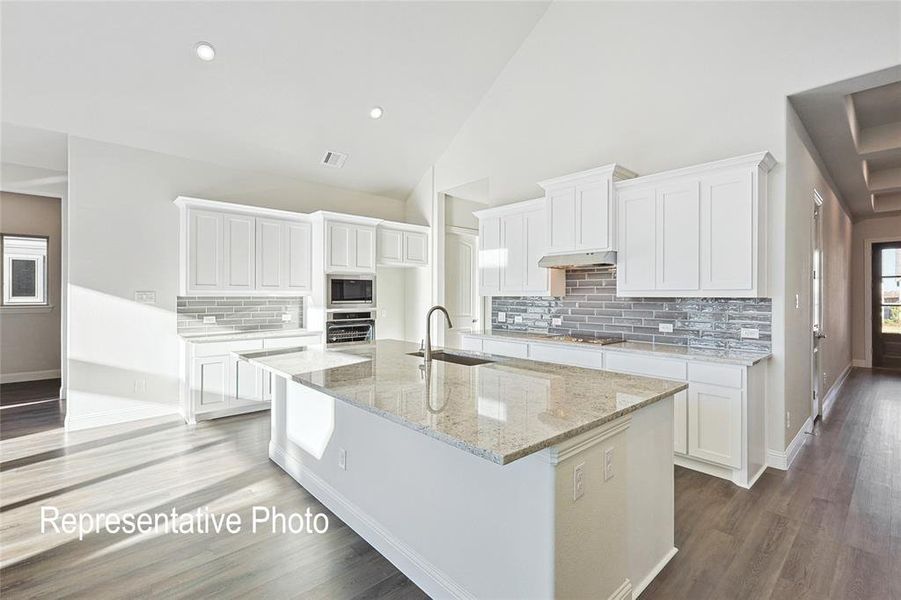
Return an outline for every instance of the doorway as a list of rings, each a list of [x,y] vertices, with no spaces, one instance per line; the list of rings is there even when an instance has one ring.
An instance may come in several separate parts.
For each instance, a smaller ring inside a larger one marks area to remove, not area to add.
[[[872,358],[872,366],[876,368],[901,369],[901,241],[892,242],[874,243],[872,247]]]
[[[811,320],[812,340],[811,367],[812,387],[811,424],[822,414],[823,384],[821,358],[821,345],[826,336],[823,325],[823,262],[821,217],[823,200],[820,194],[814,189],[814,199],[812,224],[811,287]]]
[[[446,332],[445,345],[452,348],[462,348],[461,334],[480,326],[480,305],[477,285],[478,263],[478,237],[475,231],[459,227],[447,227],[445,242],[445,290],[446,304],[454,327]]]

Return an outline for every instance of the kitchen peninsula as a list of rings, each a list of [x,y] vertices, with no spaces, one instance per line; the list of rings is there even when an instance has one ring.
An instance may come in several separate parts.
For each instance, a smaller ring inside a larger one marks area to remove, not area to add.
[[[673,396],[687,387],[681,382],[470,352],[424,363],[414,344],[392,340],[324,348],[303,347],[240,353],[238,357],[275,374],[269,457],[434,598],[631,598],[643,589],[676,552],[673,546]]]

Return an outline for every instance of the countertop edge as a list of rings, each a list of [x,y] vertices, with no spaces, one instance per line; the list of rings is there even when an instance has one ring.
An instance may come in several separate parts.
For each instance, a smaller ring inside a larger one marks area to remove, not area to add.
[[[273,330],[254,332],[246,332],[186,335],[178,334],[179,339],[187,343],[210,343],[249,340],[262,339],[275,339],[279,338],[321,335],[323,331],[300,329],[293,329],[289,330]]]

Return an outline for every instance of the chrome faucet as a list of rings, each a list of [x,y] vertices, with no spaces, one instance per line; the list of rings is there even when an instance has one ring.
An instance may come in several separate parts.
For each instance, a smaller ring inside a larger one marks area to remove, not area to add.
[[[423,352],[424,361],[428,362],[432,360],[431,356],[432,352],[430,336],[430,322],[431,316],[434,311],[439,310],[444,313],[448,328],[452,328],[453,326],[447,310],[446,308],[440,305],[436,305],[427,310],[426,321],[426,328]]]

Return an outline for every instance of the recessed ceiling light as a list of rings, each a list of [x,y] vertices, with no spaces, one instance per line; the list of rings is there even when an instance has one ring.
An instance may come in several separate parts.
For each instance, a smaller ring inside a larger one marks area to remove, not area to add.
[[[215,48],[208,42],[202,41],[195,44],[194,49],[198,58],[206,62],[212,61],[215,57]]]
[[[382,117],[384,112],[382,108],[379,106],[374,106],[370,111],[370,117],[373,119],[378,119]]]

